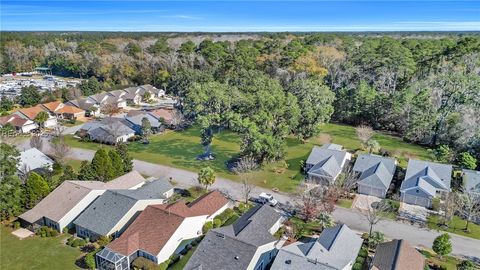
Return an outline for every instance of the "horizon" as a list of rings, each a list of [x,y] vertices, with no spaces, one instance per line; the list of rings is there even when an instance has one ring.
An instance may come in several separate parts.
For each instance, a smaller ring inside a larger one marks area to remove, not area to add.
[[[310,33],[315,32],[338,33],[389,32],[475,32],[480,30],[480,1],[440,1],[436,0],[426,1],[387,1],[383,0],[371,1],[358,0],[334,1],[153,1],[109,1],[111,0],[74,2],[66,1],[7,1],[1,0],[1,31],[44,32],[146,32],[197,33]]]

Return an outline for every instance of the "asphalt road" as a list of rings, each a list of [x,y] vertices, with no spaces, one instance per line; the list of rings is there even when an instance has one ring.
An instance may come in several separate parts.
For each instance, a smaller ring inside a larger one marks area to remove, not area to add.
[[[385,234],[388,238],[395,239],[404,239],[416,246],[431,248],[434,238],[442,233],[397,221],[387,220],[383,220],[374,226],[374,231],[380,231]],[[185,170],[138,160],[133,160],[134,169],[145,175],[156,177],[161,177],[165,176],[170,177],[175,181],[177,186],[184,188],[198,185],[196,178],[198,173]],[[352,229],[361,232],[369,232],[369,224],[360,212],[353,209],[348,209],[337,207],[333,213],[333,218],[338,221],[347,225]],[[453,234],[449,234],[452,236],[453,250],[452,254],[463,256],[480,262],[480,240],[473,239]],[[216,181],[211,188],[220,190],[225,193],[233,199],[242,200],[243,196],[242,187],[240,183],[220,177],[217,177]],[[73,148],[69,158],[79,160],[92,160],[95,151],[76,148]],[[295,198],[289,194],[275,193],[274,196],[281,204],[294,204]],[[251,194],[253,196],[262,192],[272,192],[270,190],[259,187],[255,187]],[[18,148],[25,149],[30,148],[28,140],[20,144]],[[50,149],[47,142],[45,140],[42,151],[49,153]]]

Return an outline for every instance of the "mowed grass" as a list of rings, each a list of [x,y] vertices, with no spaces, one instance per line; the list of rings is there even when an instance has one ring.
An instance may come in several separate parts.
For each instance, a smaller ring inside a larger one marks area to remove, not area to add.
[[[168,131],[162,134],[151,136],[149,145],[138,142],[129,143],[129,149],[133,158],[149,162],[161,164],[192,171],[196,171],[207,165],[213,168],[219,176],[239,181],[240,177],[227,170],[226,162],[240,153],[240,139],[238,135],[229,131],[222,131],[215,134],[212,145],[212,150],[217,159],[210,161],[200,161],[195,158],[204,151],[200,143],[200,129],[195,126],[183,131]],[[354,152],[360,150],[360,142],[356,135],[355,128],[351,126],[332,124],[324,124],[320,135],[304,142],[292,136],[286,139],[287,148],[285,160],[264,165],[261,169],[252,173],[252,184],[271,189],[275,188],[285,192],[294,192],[299,184],[303,180],[303,176],[300,172],[300,160],[306,160],[313,146],[330,142],[343,145],[347,150]],[[380,133],[376,133],[374,137],[383,148],[396,154],[403,162],[409,157],[428,159],[428,153],[425,148],[403,142],[400,138]],[[111,146],[90,142],[82,142],[71,136],[67,136],[66,140],[69,146],[93,150],[97,150],[103,147],[110,148]]]
[[[80,249],[67,246],[61,243],[67,236],[61,236],[50,238],[31,237],[21,240],[11,234],[11,229],[0,224],[0,269],[10,270],[39,269],[60,270],[81,269],[75,265],[75,261],[82,255]]]
[[[193,248],[189,250],[186,254],[181,257],[181,259],[167,268],[169,270],[182,270],[188,262],[190,258],[193,254],[195,251],[197,247],[193,247]]]
[[[448,227],[441,226],[441,217],[434,215],[428,216],[427,224],[429,228],[440,231],[444,231],[476,239],[480,239],[480,225],[475,224],[471,222],[469,224],[469,232],[465,231],[466,221],[455,215],[449,223],[448,222]]]

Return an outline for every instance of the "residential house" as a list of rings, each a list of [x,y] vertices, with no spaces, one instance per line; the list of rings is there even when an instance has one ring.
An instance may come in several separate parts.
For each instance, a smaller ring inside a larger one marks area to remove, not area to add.
[[[151,115],[163,123],[167,128],[171,128],[171,129],[175,128],[179,125],[180,125],[178,117],[176,117],[177,112],[178,113],[176,109],[172,108],[161,108],[149,112],[150,116]]]
[[[407,242],[404,240],[396,240],[398,239],[392,241],[378,244],[376,250],[373,260],[371,270],[423,270],[425,266],[425,257]]]
[[[16,132],[23,133],[27,133],[38,128],[37,124],[33,121],[22,117],[16,114],[0,117],[0,127],[4,127],[8,125],[10,125],[14,128]]]
[[[214,229],[208,232],[184,268],[184,270],[211,269],[222,270],[233,269],[262,270],[266,269],[275,256],[277,251],[276,246],[279,240],[272,236],[280,227],[283,220],[282,216],[273,208],[268,205],[257,205],[238,219],[234,224],[227,226]]]
[[[48,116],[48,118],[43,124],[44,127],[47,128],[55,127],[57,125],[57,121],[56,117],[49,113],[45,110],[39,105],[36,105],[38,106],[28,108],[24,108],[17,111],[14,113],[16,114],[25,119],[26,119],[30,120],[34,122],[36,121],[35,119],[40,112],[47,112]]]
[[[35,171],[39,172],[46,171],[51,171],[54,161],[46,155],[36,148],[31,148],[20,152],[20,156],[19,161],[17,168],[20,174],[24,175],[31,171]]]
[[[138,257],[144,257],[158,264],[168,260],[183,240],[195,238],[201,235],[203,225],[209,220],[211,220],[226,209],[229,203],[227,199],[218,191],[212,191],[202,196],[196,200],[188,204],[181,200],[169,205],[149,205],[145,209],[121,235],[121,236],[110,243],[101,251],[96,254],[96,264],[98,269],[110,269],[123,270],[130,269],[131,262]]]
[[[321,147],[314,146],[306,162],[305,169],[307,173],[309,180],[320,184],[324,184],[328,185],[333,183],[341,172],[344,167],[351,159],[351,154],[343,150],[341,145],[333,144],[326,144]]]
[[[406,203],[418,205],[426,207],[431,207],[433,198],[440,198],[441,194],[450,191],[452,169],[452,165],[443,164],[425,161],[410,159],[407,168],[405,178],[400,188],[401,196],[401,200]]]
[[[463,173],[464,187],[464,192],[470,193],[476,195],[480,197],[480,171],[470,170],[463,169]]]
[[[95,104],[98,107],[102,106],[106,101],[108,99],[109,95],[107,92],[102,92],[104,93],[100,93],[88,96],[87,99],[91,103]]]
[[[145,112],[138,114],[132,116],[126,115],[125,118],[127,121],[131,129],[135,130],[136,134],[142,134],[142,126],[143,118],[147,118],[150,123],[153,132],[155,133],[163,131],[162,122],[160,121],[149,113]]]
[[[142,95],[140,95],[140,89],[137,87],[131,87],[124,89],[124,91],[126,94],[122,97],[126,100],[127,104],[133,105],[136,104],[140,104],[140,103],[142,100]]]
[[[131,137],[135,136],[135,130],[129,127],[130,124],[126,123],[124,119],[117,118],[111,117],[107,117],[97,121],[90,121],[86,123],[78,130],[76,134],[81,137],[88,137],[90,140],[108,144],[115,144],[119,142],[125,142]]]
[[[19,217],[24,226],[33,229],[42,226],[48,226],[62,232],[65,227],[71,227],[73,221],[78,216],[99,196],[109,189],[135,189],[141,186],[146,180],[137,171],[133,171],[106,183],[98,181],[65,181],[34,207],[21,215]]]
[[[270,269],[274,270],[305,269],[320,270],[336,270],[351,269],[360,250],[363,242],[362,238],[344,224],[339,224],[334,227],[324,229],[321,234],[317,237],[310,238],[305,241],[299,241],[283,247],[279,251]]]
[[[159,89],[149,84],[144,85],[140,86],[144,91],[145,92],[149,92],[153,98],[161,98],[165,96],[165,91],[161,89]],[[142,96],[144,94],[143,92]]]
[[[60,119],[75,119],[79,117],[85,116],[85,112],[83,109],[77,108],[77,107],[65,104],[59,101],[55,101],[53,102],[45,103],[40,105],[52,115],[53,115]]]
[[[85,98],[81,98],[79,99],[71,100],[65,103],[67,105],[73,106],[83,110],[85,111],[85,116],[87,117],[94,116],[98,116],[100,112],[99,107],[99,105],[96,105],[95,102],[89,99]]]
[[[174,192],[174,188],[166,179],[149,181],[137,189],[131,190],[108,190],[100,196],[89,206],[85,210],[73,223],[76,227],[76,232],[78,236],[95,240],[102,236],[111,236],[118,237],[135,218],[142,211],[149,205],[156,204],[164,204],[168,198],[172,196]]]
[[[384,157],[372,154],[362,154],[358,156],[352,171],[358,174],[358,179],[357,183],[358,189],[358,193],[368,195],[375,196],[381,198],[385,198],[387,192],[396,170],[396,160],[391,158]]]

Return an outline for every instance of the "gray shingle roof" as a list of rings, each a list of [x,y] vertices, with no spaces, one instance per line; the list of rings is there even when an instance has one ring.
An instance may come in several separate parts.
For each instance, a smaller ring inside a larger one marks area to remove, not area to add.
[[[107,235],[133,207],[140,200],[166,199],[164,193],[174,188],[165,180],[153,180],[155,181],[148,182],[140,188],[132,190],[108,190],[96,199],[74,222],[74,224],[87,229],[100,235]]]
[[[284,262],[290,259],[292,263],[296,265],[295,269],[344,269],[347,265],[355,260],[361,247],[363,240],[345,225],[340,224],[332,228],[328,228],[323,231],[318,238],[314,238],[307,242],[297,242],[281,248],[282,253],[279,253],[273,264],[271,269],[294,269]],[[310,268],[303,268],[310,265]],[[302,263],[300,258],[304,258]]]
[[[207,233],[207,234],[187,264],[184,269],[188,270],[199,269],[246,269],[250,263],[258,247],[270,243],[277,241],[269,231],[272,227],[282,217],[273,208],[267,205],[263,205],[255,207],[241,217],[232,225],[215,229]]]
[[[358,156],[358,157],[353,168],[353,171],[360,173],[359,182],[371,186],[377,186],[388,189],[393,178],[396,169],[395,160],[393,159],[371,154],[363,154]]]
[[[464,174],[465,188],[466,192],[471,192],[480,193],[480,171],[468,170],[463,170]]]
[[[52,159],[36,148],[33,148],[20,152],[20,157],[17,168],[21,171],[23,171],[23,169],[27,169],[29,171],[37,169],[46,168],[51,169],[53,164],[54,163]]]
[[[404,191],[412,188],[419,187],[419,183],[427,193],[431,193],[432,188],[448,191],[450,190],[451,179],[452,169],[452,165],[443,164],[425,161],[416,160],[410,159],[407,168],[405,179],[402,183],[400,190]],[[430,187],[425,187],[429,185]]]
[[[340,173],[343,160],[347,157],[347,151],[342,151],[340,145],[332,144],[327,144],[321,147],[314,146],[306,162],[308,164],[313,166],[308,173],[323,176],[334,177]]]
[[[117,137],[121,136],[135,133],[136,132],[125,123],[126,120],[112,117],[106,117],[99,121],[90,121],[84,124],[79,130],[85,130],[88,134],[92,140],[105,141],[113,141],[113,136],[116,135]]]
[[[149,120],[152,127],[160,127],[162,123],[158,121],[158,119],[147,113],[143,113],[145,114],[141,114],[129,117],[125,117],[126,120],[131,123],[138,126],[142,126],[142,121],[145,116],[148,120]]]

